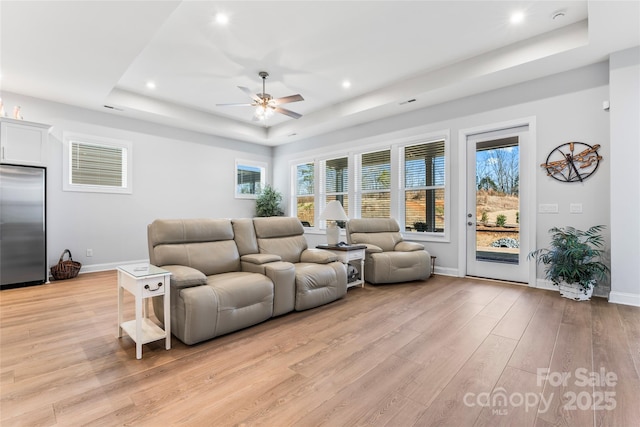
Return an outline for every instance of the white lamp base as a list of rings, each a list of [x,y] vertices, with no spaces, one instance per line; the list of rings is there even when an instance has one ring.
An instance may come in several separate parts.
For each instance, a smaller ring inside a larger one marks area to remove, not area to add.
[[[333,225],[327,226],[326,232],[327,238],[327,244],[332,245],[337,245],[339,242],[340,228],[335,225],[335,224],[331,224]]]

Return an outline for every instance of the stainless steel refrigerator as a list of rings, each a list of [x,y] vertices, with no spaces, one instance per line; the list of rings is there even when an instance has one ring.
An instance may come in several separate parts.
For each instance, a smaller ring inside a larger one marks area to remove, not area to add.
[[[45,283],[47,279],[46,232],[46,169],[35,167],[7,165],[3,163],[0,167],[0,287],[5,288]]]

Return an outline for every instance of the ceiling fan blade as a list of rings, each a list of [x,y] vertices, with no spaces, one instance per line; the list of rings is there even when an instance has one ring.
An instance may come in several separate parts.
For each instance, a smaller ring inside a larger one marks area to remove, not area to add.
[[[256,104],[248,103],[227,103],[225,104],[216,104],[216,106],[252,106]]]
[[[273,100],[274,101],[276,105],[294,102],[303,101],[304,99],[300,94],[296,94],[296,95],[287,96],[287,97],[278,98]]]
[[[295,119],[302,117],[302,115],[297,113],[280,107],[276,107],[275,109],[274,107],[274,111],[279,113],[284,114]]]
[[[261,99],[256,95],[252,93],[250,89],[246,88],[247,87],[238,86],[238,88],[242,90],[244,92],[256,102],[261,102]]]

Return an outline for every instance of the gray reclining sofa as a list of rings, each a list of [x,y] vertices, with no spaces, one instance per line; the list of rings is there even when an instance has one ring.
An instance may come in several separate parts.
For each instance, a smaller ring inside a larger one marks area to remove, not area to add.
[[[183,342],[190,345],[256,324],[276,316],[295,310],[303,310],[319,306],[344,297],[347,289],[346,267],[329,251],[307,248],[303,227],[297,218],[282,217],[248,219],[181,219],[157,220],[148,226],[148,239],[150,263],[171,272],[171,329],[173,334]],[[153,298],[153,308],[158,319],[164,319],[162,297]]]

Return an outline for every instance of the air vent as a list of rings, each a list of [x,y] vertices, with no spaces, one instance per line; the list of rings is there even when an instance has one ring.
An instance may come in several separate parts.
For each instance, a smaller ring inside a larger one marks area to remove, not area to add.
[[[412,99],[410,99],[406,101],[400,102],[399,105],[403,105],[414,102],[417,100],[414,98]]]

